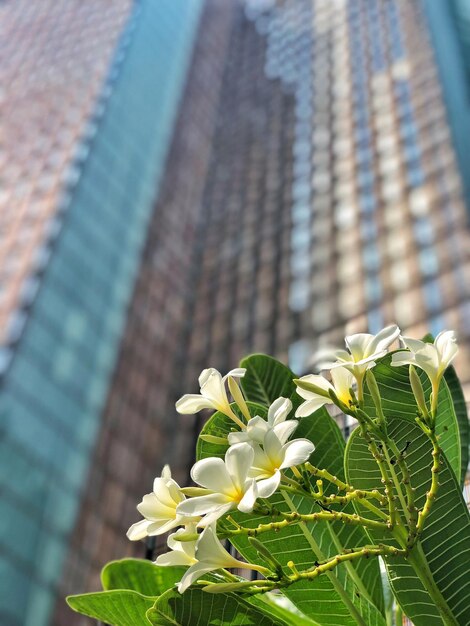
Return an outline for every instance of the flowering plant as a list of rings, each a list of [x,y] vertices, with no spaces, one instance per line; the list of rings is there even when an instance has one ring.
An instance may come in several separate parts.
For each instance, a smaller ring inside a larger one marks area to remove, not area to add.
[[[468,462],[468,423],[461,389],[451,364],[458,350],[452,331],[421,341],[399,336],[399,329],[392,325],[376,335],[358,334],[346,338],[346,348],[323,356],[320,367],[331,371],[296,378],[289,369],[268,355],[251,355],[225,377],[214,369],[204,370],[200,378],[201,395],[185,395],[175,406],[182,414],[210,407],[215,411],[202,430],[197,443],[197,460],[190,473],[194,486],[179,487],[167,466],[137,509],[143,517],[127,531],[131,541],[172,531],[168,539],[169,552],[159,555],[155,563],[129,559],[108,564],[103,573],[104,592],[68,597],[71,608],[117,626],[191,624],[389,626],[401,624],[403,613],[417,626],[467,626],[470,622],[470,516],[461,492]],[[358,424],[347,442],[326,406],[335,406]],[[400,340],[403,348],[389,354],[394,341]]]

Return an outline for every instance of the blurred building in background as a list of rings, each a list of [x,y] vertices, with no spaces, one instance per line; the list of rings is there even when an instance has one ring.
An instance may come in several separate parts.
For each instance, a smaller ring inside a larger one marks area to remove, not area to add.
[[[200,419],[176,415],[173,402],[183,393],[197,390],[197,375],[207,365],[228,371],[246,352],[265,351],[287,361],[298,373],[306,372],[312,352],[322,345],[341,343],[345,333],[378,329],[394,321],[414,337],[448,328],[457,329],[462,347],[457,367],[470,398],[470,242],[466,205],[470,186],[468,130],[470,123],[470,16],[463,0],[205,0],[19,1],[0,5],[0,109],[6,125],[0,144],[1,175],[0,216],[1,291],[0,412],[0,622],[6,626],[37,626],[90,623],[64,606],[64,594],[99,589],[99,570],[108,559],[144,554],[144,545],[128,543],[124,532],[138,517],[135,506],[165,462],[170,462],[178,480],[186,481]]]

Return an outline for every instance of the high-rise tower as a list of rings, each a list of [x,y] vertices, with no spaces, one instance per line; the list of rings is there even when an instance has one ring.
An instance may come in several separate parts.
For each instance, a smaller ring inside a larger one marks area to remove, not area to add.
[[[462,349],[457,367],[470,395],[470,251],[465,202],[469,181],[464,130],[468,124],[468,46],[464,2],[381,0],[132,0],[54,3],[39,1],[2,4],[2,33],[9,45],[0,51],[3,114],[8,123],[0,155],[4,163],[0,247],[3,259],[0,412],[0,527],[0,574],[7,583],[0,593],[0,621],[7,626],[38,626],[89,623],[69,611],[62,599],[66,593],[98,589],[100,568],[108,559],[144,554],[144,545],[128,543],[124,532],[138,516],[134,507],[166,461],[178,479],[186,481],[199,419],[176,415],[173,401],[196,388],[197,376],[205,366],[228,370],[248,351],[264,351],[286,360],[301,374],[315,348],[340,342],[345,333],[377,329],[393,321],[414,336],[447,328],[457,329]]]

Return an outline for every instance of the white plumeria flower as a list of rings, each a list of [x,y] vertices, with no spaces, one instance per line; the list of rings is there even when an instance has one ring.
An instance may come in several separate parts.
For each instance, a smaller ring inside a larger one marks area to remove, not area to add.
[[[424,370],[432,382],[439,382],[446,369],[453,361],[458,351],[455,333],[452,331],[442,331],[437,336],[433,344],[407,337],[400,337],[408,349],[407,351],[398,351],[392,355],[392,365],[396,366],[407,365],[407,364],[414,365]]]
[[[269,408],[268,413],[267,420],[259,416],[256,416],[249,420],[244,430],[228,434],[228,441],[230,445],[243,442],[253,443],[262,443],[268,431],[272,430],[277,434],[287,440],[298,426],[298,422],[294,420],[285,421],[292,409],[292,404],[290,400],[286,398],[280,397],[273,402]]]
[[[287,442],[287,436],[279,437],[272,429],[266,433],[263,442],[263,447],[257,444],[254,445],[254,457],[250,475],[259,481],[257,485],[259,490],[266,490],[272,494],[279,486],[281,478],[281,470],[294,467],[307,461],[315,448],[314,444],[307,439],[301,438]]]
[[[327,356],[327,352],[323,352],[321,360],[316,359],[320,369],[331,369],[339,367],[345,367],[353,374],[356,379],[358,386],[358,399],[362,402],[363,392],[363,384],[364,376],[367,370],[375,366],[376,360],[386,355],[389,347],[398,337],[400,333],[400,328],[396,325],[391,325],[381,330],[377,335],[362,333],[347,336],[345,339],[347,350],[337,350]]]
[[[178,586],[178,590],[181,594],[199,578],[206,573],[222,568],[246,568],[260,570],[264,568],[237,560],[227,552],[217,537],[215,529],[213,525],[209,525],[202,532],[196,544],[195,553],[196,562],[186,571]]]
[[[244,428],[244,424],[234,413],[230,405],[225,385],[228,379],[236,380],[243,377],[247,370],[243,368],[232,369],[226,376],[222,377],[219,371],[213,368],[203,370],[199,378],[200,394],[187,394],[181,397],[176,403],[176,410],[182,414],[193,414],[205,409],[214,409],[223,413],[235,421],[240,427]]]
[[[447,367],[451,364],[458,352],[458,346],[456,342],[456,337],[454,331],[442,331],[436,337],[433,344],[407,337],[400,337],[408,349],[407,351],[398,351],[392,355],[392,366],[413,365],[425,371],[431,381],[433,393],[432,405],[432,412],[435,413],[437,406],[437,394],[441,379]]]
[[[243,512],[251,512],[258,497],[267,497],[272,494],[267,488],[259,489],[254,478],[250,478],[248,474],[253,464],[254,454],[253,447],[247,443],[241,443],[230,447],[225,454],[225,461],[219,458],[211,457],[196,462],[191,471],[191,476],[194,482],[207,489],[207,494],[190,498],[181,503],[177,509],[179,515],[195,516],[206,515],[197,526],[204,527],[212,523],[230,510],[237,509]]]
[[[167,465],[163,468],[161,477],[155,478],[153,486],[153,492],[144,496],[141,503],[137,506],[137,510],[141,513],[144,519],[132,525],[127,532],[127,537],[133,541],[139,540],[147,536],[161,535],[170,530],[188,522],[188,518],[178,514],[176,510],[178,505],[185,500],[185,496],[181,491],[179,486],[171,477],[171,472],[169,466]],[[198,517],[193,521],[198,521]]]
[[[176,537],[183,534],[196,534],[196,524],[189,524],[182,528],[179,529],[168,537],[167,544],[171,551],[158,556],[155,562],[156,565],[163,566],[190,566],[196,563],[197,561],[195,554],[197,540],[191,541],[179,541]]]
[[[383,329],[376,335],[364,333],[360,333],[348,336],[344,339],[348,350],[338,350],[333,353],[333,356],[336,360],[332,363],[328,363],[321,369],[341,367],[346,367],[351,373],[357,377],[362,377],[366,370],[375,365],[375,360],[382,357],[386,354],[389,347],[398,337],[400,333],[400,328],[396,325],[392,325]]]
[[[303,417],[308,416],[326,404],[333,404],[332,398],[328,395],[330,391],[333,391],[340,401],[348,407],[354,399],[351,390],[355,382],[353,374],[346,367],[338,367],[331,370],[332,383],[320,375],[307,375],[300,378],[297,383],[297,393],[306,401],[300,405],[296,411],[296,417]],[[324,391],[324,394],[303,388],[299,386],[299,382],[307,383],[315,386]]]

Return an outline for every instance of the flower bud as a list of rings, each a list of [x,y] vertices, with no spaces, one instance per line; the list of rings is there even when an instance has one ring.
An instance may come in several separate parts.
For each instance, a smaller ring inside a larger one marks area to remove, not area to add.
[[[317,394],[326,398],[330,398],[328,390],[309,382],[305,381],[301,379],[294,379],[293,381],[295,385],[304,390],[312,392]]]
[[[258,552],[259,556],[265,560],[265,561],[274,571],[282,573],[282,567],[280,563],[269,551],[263,543],[254,537],[249,537],[248,539],[252,547]]]
[[[411,385],[418,407],[423,415],[423,416],[428,417],[428,412],[424,392],[421,382],[420,378],[414,366],[410,364],[409,371],[409,376]]]
[[[228,386],[233,399],[236,403],[240,409],[244,417],[249,421],[251,417],[247,404],[238,384],[234,378],[228,375]]]

